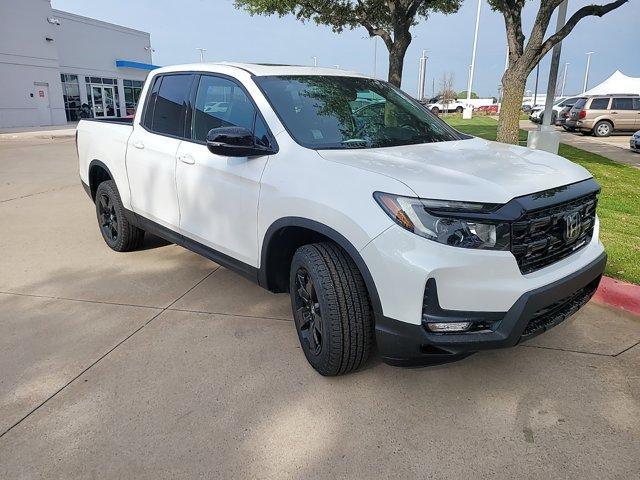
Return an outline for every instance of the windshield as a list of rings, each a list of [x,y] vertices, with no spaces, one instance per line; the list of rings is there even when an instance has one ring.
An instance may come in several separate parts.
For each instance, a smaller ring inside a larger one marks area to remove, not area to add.
[[[456,140],[467,138],[457,132],[417,103],[385,82],[365,78],[330,76],[278,76],[274,77],[257,77],[254,81],[259,85],[286,128],[298,143],[306,147],[316,149],[332,149],[384,147]]]

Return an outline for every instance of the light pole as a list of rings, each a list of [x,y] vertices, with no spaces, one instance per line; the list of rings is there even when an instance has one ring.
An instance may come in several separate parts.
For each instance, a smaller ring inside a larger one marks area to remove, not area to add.
[[[537,103],[538,86],[539,74],[539,61],[536,67],[536,75],[534,91],[534,98],[532,106],[535,106]]]
[[[317,56],[312,56],[311,58],[313,59],[314,63],[314,67],[317,67],[318,65],[318,61]]]
[[[584,81],[583,89],[583,93],[585,93],[587,89],[588,84],[588,80],[590,64],[591,55],[595,52],[591,51],[586,53],[587,57],[587,61],[586,66]]]
[[[206,48],[196,48],[200,53],[200,62],[203,63],[204,61],[204,52],[208,51],[207,50]]]
[[[566,62],[564,68],[563,79],[562,84],[560,97],[564,97],[565,85],[566,84],[567,68],[570,63]]]
[[[472,113],[473,108],[470,108],[471,93],[473,84],[473,78],[475,66],[476,55],[478,35],[479,26],[480,20],[481,8],[482,0],[478,0],[476,20],[475,27],[474,39],[472,53],[472,58],[470,67],[467,94],[467,105],[465,109],[465,116],[471,119]]]
[[[423,50],[422,55],[419,60],[419,71],[418,86],[417,97],[419,101],[423,101],[425,94],[426,69],[426,63],[428,58],[426,54],[428,52],[425,50]]]

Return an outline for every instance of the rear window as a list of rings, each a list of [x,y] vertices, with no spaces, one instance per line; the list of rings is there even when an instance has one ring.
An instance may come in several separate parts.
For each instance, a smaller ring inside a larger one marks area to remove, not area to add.
[[[581,98],[577,100],[573,107],[575,109],[583,108],[586,103],[586,99],[585,98]]]
[[[153,110],[150,127],[152,131],[160,134],[183,137],[184,131],[184,127],[186,106],[193,78],[191,74],[183,75],[167,75],[163,76],[155,101],[155,107]]]
[[[610,98],[594,98],[591,102],[590,107],[588,108],[595,110],[604,110],[608,108]]]
[[[631,98],[614,98],[612,102],[612,109],[621,110],[633,110],[634,108],[633,103],[633,99]]]

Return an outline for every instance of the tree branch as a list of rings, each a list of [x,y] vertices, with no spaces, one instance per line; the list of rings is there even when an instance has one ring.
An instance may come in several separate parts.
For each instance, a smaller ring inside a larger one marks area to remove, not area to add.
[[[601,17],[609,12],[618,8],[629,1],[627,0],[619,0],[603,5],[589,5],[581,8],[575,12],[560,30],[549,37],[542,45],[538,55],[533,59],[532,66],[537,63],[558,43],[568,36],[579,21],[588,16],[596,16]]]

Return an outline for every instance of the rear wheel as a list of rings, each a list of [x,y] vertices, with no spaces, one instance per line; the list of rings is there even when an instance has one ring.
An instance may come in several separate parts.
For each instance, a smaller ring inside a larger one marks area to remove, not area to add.
[[[594,127],[593,131],[596,137],[606,137],[610,136],[613,130],[613,127],[611,123],[606,121],[598,121]]]
[[[431,110],[431,112],[437,115],[438,115],[440,111],[438,107],[432,107]]]
[[[134,250],[141,245],[144,237],[144,231],[130,223],[125,216],[125,210],[122,204],[115,182],[111,180],[100,183],[96,191],[95,203],[96,207],[96,212],[101,233],[105,241],[110,248],[116,251],[121,252]]]
[[[456,111],[457,113],[461,113],[463,112],[463,108],[462,106],[458,106],[457,108],[456,106]]]
[[[290,293],[295,323],[302,349],[311,366],[322,375],[331,376],[346,374],[360,367],[367,359],[370,352],[373,335],[373,325],[369,299],[363,278],[353,260],[339,247],[333,243],[323,242],[300,247],[294,255],[290,270]]]

